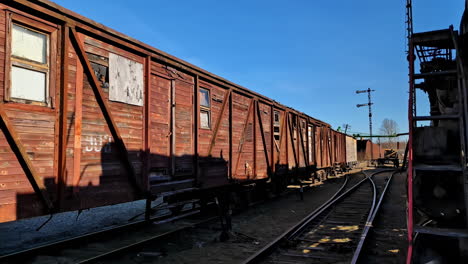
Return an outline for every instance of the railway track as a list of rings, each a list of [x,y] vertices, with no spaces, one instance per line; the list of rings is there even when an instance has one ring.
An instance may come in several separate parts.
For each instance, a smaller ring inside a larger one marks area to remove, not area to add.
[[[247,264],[263,262],[268,263],[357,263],[365,242],[392,178],[395,171],[391,170],[381,170],[370,173],[364,172],[366,177],[353,186],[345,188],[349,184],[347,180],[337,193],[330,199],[294,226],[279,236],[269,244],[257,252],[243,263]],[[387,174],[388,176],[374,177],[379,174]]]
[[[180,234],[186,232],[194,232],[192,230],[210,222],[217,222],[213,225],[217,225],[218,216],[195,216],[190,220],[186,220],[177,228],[165,229],[155,225],[144,221],[137,222],[68,239],[61,240],[14,253],[8,255],[0,256],[0,263],[99,263],[116,257],[141,251],[146,246],[161,242],[174,240],[179,241]],[[180,215],[176,218],[172,217],[164,219],[153,219],[153,223],[160,224],[188,217],[198,212],[198,210],[190,210]],[[336,198],[338,194],[346,189],[346,185],[352,182],[356,182],[355,178],[349,181],[347,176],[339,191],[327,201],[329,202]]]
[[[155,241],[167,239],[170,237],[217,219],[217,216],[207,216],[199,215],[199,209],[182,211],[180,215],[168,217],[160,216],[152,218],[150,222],[142,220],[127,224],[86,234],[41,245],[28,249],[1,256],[0,257],[0,263],[93,263],[113,255],[122,254],[128,251],[137,249]],[[160,226],[162,224],[178,220],[185,219],[177,228]]]

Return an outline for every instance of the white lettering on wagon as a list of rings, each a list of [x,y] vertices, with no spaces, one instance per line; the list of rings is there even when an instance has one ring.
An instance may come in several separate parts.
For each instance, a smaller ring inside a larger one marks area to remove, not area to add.
[[[112,149],[111,146],[111,142],[112,144],[113,140],[112,136],[104,135],[100,135],[96,136],[87,136],[85,141],[86,141],[84,152],[98,152],[111,153]]]

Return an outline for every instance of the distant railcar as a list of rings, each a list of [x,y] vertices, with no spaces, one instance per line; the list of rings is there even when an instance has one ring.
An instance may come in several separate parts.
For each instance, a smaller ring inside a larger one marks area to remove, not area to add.
[[[383,157],[383,151],[384,151],[379,144],[373,143],[372,141],[368,140],[357,140],[357,160],[359,161],[363,161],[374,160]]]
[[[357,156],[357,140],[354,138],[350,136],[346,136],[346,160],[348,168],[352,168],[356,166],[358,161]]]

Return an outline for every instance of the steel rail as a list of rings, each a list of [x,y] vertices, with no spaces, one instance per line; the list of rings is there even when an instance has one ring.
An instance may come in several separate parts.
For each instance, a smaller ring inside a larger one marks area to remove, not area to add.
[[[151,243],[159,239],[164,239],[170,236],[183,231],[191,229],[195,227],[211,221],[215,220],[219,218],[218,216],[214,216],[200,221],[196,223],[186,226],[181,227],[161,234],[156,235],[128,245],[100,254],[78,262],[77,263],[81,264],[90,263],[94,263],[101,260],[130,251],[136,248],[141,247],[149,243]]]
[[[358,261],[363,248],[367,237],[371,228],[372,228],[374,220],[379,210],[381,204],[388,188],[394,175],[398,171],[394,171],[389,178],[386,183],[384,188],[381,193],[378,203],[376,204],[377,189],[374,181],[370,176],[369,179],[373,187],[373,201],[370,212],[369,214],[359,242],[357,247],[353,254],[353,257],[351,261],[352,264],[356,264]],[[383,171],[375,173],[371,176],[381,173],[388,172],[390,171]]]
[[[31,248],[19,251],[14,252],[4,255],[0,256],[0,263],[8,261],[16,260],[40,254],[42,252],[55,251],[79,242],[82,241],[88,241],[98,239],[107,235],[125,230],[136,228],[153,223],[157,224],[179,219],[181,217],[166,217],[169,215],[162,215],[151,218],[149,221],[145,220],[141,220],[126,224],[113,227],[68,238],[41,245]]]
[[[327,205],[333,202],[345,187],[349,181],[349,177],[347,176],[344,182],[338,191],[329,199],[321,205],[297,224],[286,231],[279,236],[274,240],[265,246],[247,259],[242,263],[247,264],[252,263],[256,263],[266,256],[277,247],[280,242],[286,237],[288,237],[292,234],[299,228],[303,226],[304,222],[311,218],[316,216],[318,212],[322,212]],[[360,183],[364,181],[363,179]]]
[[[374,172],[369,176],[364,172],[363,172],[366,178],[360,181],[340,195],[339,194],[345,187],[346,183],[335,193],[333,197],[328,200],[313,212],[300,221],[299,223],[289,229],[267,245],[248,258],[243,264],[257,263],[270,254],[279,244],[279,243],[285,239],[288,240],[293,239],[312,221],[322,214],[326,210],[340,201],[349,194],[353,192],[365,182],[369,180],[373,184],[372,177],[378,174],[388,172],[394,170],[382,170],[380,171]],[[373,201],[372,206],[370,211],[369,209],[369,215],[372,215],[376,200],[376,190],[374,189]],[[349,179],[347,177],[346,181]]]

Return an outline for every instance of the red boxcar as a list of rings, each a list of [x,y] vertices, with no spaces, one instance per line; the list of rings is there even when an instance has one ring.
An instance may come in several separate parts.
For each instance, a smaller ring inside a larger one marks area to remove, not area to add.
[[[16,0],[0,4],[0,44],[1,76],[5,79],[0,84],[0,121],[2,125],[0,136],[0,222],[50,213],[81,209],[125,202],[177,192],[206,190],[241,182],[264,181],[274,176],[290,179],[315,177],[317,171],[331,170],[334,165],[346,162],[345,135],[332,130],[328,124],[286,107],[272,100],[72,12],[46,0],[28,1]]]

